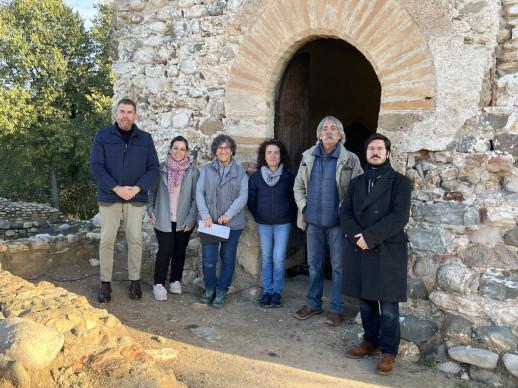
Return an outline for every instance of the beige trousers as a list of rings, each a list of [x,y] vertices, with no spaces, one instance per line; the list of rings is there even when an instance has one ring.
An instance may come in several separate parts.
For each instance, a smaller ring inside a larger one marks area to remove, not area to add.
[[[99,206],[101,221],[101,238],[99,250],[100,264],[100,277],[101,281],[108,282],[112,280],[112,276],[114,255],[114,246],[118,230],[122,218],[128,247],[128,270],[129,280],[139,280],[142,257],[142,224],[144,207],[135,205],[130,203],[114,203],[109,206]]]

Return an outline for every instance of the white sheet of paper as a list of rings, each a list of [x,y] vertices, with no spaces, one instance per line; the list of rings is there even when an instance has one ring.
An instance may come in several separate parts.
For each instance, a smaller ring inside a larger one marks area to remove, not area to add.
[[[230,229],[229,227],[217,224],[213,224],[211,228],[206,228],[204,225],[203,219],[199,221],[199,226],[198,231],[219,237],[223,238],[228,239],[230,233]]]

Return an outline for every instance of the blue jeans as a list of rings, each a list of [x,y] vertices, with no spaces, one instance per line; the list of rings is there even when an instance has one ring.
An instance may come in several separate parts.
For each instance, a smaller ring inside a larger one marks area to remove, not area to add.
[[[205,286],[206,289],[215,289],[227,292],[231,284],[236,264],[236,253],[238,243],[242,230],[231,230],[229,237],[226,241],[220,243],[204,244],[202,246],[202,264]],[[221,256],[222,263],[219,282],[217,279],[216,272],[219,256]]]
[[[364,333],[363,339],[372,346],[376,348],[381,348],[382,353],[387,353],[397,357],[400,340],[399,302],[391,302],[373,301],[360,298],[360,311]]]
[[[322,301],[324,278],[324,270],[327,247],[329,246],[331,266],[332,266],[332,285],[330,307],[330,311],[342,314],[344,310],[344,306],[341,293],[342,277],[342,267],[346,244],[346,239],[341,226],[325,228],[316,226],[312,224],[307,224],[307,252],[309,268],[310,283],[310,287],[307,294],[307,306],[313,309],[322,309]]]
[[[261,224],[257,224],[260,240],[262,255],[262,285],[264,293],[281,293],[283,288],[286,256],[286,251],[290,233],[292,226],[289,222],[285,224],[277,224],[271,225]]]

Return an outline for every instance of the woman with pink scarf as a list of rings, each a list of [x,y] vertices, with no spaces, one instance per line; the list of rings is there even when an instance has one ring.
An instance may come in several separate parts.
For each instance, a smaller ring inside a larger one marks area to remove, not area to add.
[[[197,215],[196,194],[196,186],[200,174],[198,168],[191,164],[188,154],[188,141],[182,136],[177,136],[171,142],[166,161],[161,166],[160,175],[149,190],[148,197],[147,211],[153,224],[158,242],[158,250],[156,256],[153,293],[156,300],[167,300],[166,279],[170,265],[170,292],[174,294],[181,294],[182,290],[180,283],[182,276],[185,259],[185,254],[189,239],[196,224]]]

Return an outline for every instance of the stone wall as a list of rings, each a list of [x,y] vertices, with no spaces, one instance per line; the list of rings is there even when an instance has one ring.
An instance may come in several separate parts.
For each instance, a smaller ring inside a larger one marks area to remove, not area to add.
[[[47,233],[51,232],[51,223],[64,223],[66,220],[58,210],[48,205],[30,202],[12,202],[4,198],[0,198],[0,239],[13,239],[33,236],[39,233]]]
[[[236,160],[249,170],[253,169],[257,144],[273,134],[275,92],[284,70],[292,55],[307,42],[322,37],[343,39],[361,51],[374,67],[382,87],[378,131],[388,135],[394,146],[392,157],[394,166],[409,177],[413,186],[411,218],[408,228],[411,251],[409,266],[409,300],[402,308],[408,322],[430,322],[429,336],[413,338],[416,343],[430,344],[441,333],[450,349],[469,344],[492,350],[498,354],[517,353],[518,319],[518,228],[518,56],[518,0],[430,0],[342,1],[326,2],[283,0],[177,0],[115,0],[112,39],[115,101],[123,97],[135,98],[141,118],[138,125],[152,133],[161,159],[165,158],[169,139],[181,133],[192,143],[191,157],[201,167],[211,158],[209,144],[217,133],[226,132],[238,140]],[[253,219],[247,213],[247,227],[239,243],[235,285],[258,283],[260,272],[260,251]],[[187,263],[189,281],[200,277],[199,242],[195,237],[190,244],[194,259]]]

